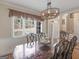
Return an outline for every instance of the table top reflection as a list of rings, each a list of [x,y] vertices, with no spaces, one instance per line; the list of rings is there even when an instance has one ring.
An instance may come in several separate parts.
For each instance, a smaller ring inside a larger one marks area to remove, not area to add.
[[[37,43],[39,42],[32,42],[30,46],[30,42],[27,46],[27,44],[22,44],[15,47],[13,55],[14,57],[14,59],[47,59],[52,55],[51,50],[52,49],[48,46],[42,46]]]

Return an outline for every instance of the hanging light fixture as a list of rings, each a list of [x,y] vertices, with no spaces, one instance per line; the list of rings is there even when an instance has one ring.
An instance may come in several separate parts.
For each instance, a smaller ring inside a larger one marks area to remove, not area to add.
[[[47,3],[47,9],[46,9],[42,11],[41,10],[41,15],[42,19],[45,19],[43,20],[48,19],[46,20],[56,18],[59,14],[59,8],[52,8],[51,5],[51,0],[49,0]]]

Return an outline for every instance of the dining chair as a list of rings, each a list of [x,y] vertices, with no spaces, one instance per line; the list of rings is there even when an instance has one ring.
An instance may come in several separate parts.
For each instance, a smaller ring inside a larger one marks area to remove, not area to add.
[[[76,44],[77,38],[75,35],[70,41],[68,48],[65,59],[72,59],[72,55],[74,48]]]
[[[62,40],[57,44],[56,45],[54,51],[54,55],[49,59],[64,59],[66,50],[69,43],[67,40]]]

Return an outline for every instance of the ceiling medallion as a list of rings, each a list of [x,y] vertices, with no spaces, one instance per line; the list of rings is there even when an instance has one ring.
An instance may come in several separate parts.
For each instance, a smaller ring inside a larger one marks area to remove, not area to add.
[[[59,14],[60,13],[59,8],[52,8],[51,5],[51,1],[48,1],[47,4],[47,9],[46,9],[42,11],[41,10],[41,15],[42,19],[47,20],[45,19],[49,20],[47,19],[52,19],[56,18]]]

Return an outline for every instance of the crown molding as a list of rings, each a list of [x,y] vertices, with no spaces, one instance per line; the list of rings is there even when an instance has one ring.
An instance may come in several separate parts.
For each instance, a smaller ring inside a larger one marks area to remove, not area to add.
[[[1,0],[0,3],[0,4],[5,5],[8,9],[12,9],[20,11],[25,12],[36,15],[40,15],[39,11],[26,7],[21,5],[15,4],[5,1]]]
[[[61,14],[70,13],[72,13],[79,12],[79,7],[74,7],[76,8],[72,8],[62,11]]]

